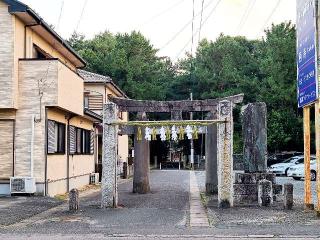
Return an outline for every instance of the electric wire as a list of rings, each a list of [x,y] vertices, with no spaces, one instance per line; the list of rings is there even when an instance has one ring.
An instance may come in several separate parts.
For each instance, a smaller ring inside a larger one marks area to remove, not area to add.
[[[193,0],[192,3],[193,3],[192,6],[192,34],[191,32],[192,37],[191,40],[192,38],[191,49],[191,57],[193,53],[194,36],[194,27],[195,11],[195,0]]]
[[[272,10],[272,11],[269,15],[267,19],[264,23],[261,29],[259,30],[262,32],[263,32],[266,26],[269,22],[279,6],[281,2],[281,0],[278,0],[275,6]]]
[[[195,33],[193,34],[197,34],[199,33],[201,29],[205,24],[209,19],[211,16],[215,11],[221,2],[223,0],[218,0],[218,1],[214,7],[204,20],[201,26],[201,28],[199,27]],[[185,49],[187,48],[191,41],[191,39],[190,39],[179,52],[176,56],[176,59],[178,59],[178,58]]]
[[[85,0],[83,6],[80,17],[78,21],[74,32],[77,32],[79,27],[84,13],[88,0]]]
[[[164,10],[162,11],[150,18],[146,21],[143,23],[141,28],[143,28],[151,23],[155,20],[163,15],[164,15],[177,7],[182,4],[185,0],[181,0],[173,4]]]
[[[246,22],[256,2],[256,0],[251,0],[248,5],[242,17],[240,23],[239,21],[239,25],[237,27],[236,32],[237,30],[237,35],[239,34]]]
[[[164,49],[166,47],[178,37],[192,22],[192,19],[189,21],[172,37],[159,49],[159,51]],[[211,0],[204,8],[205,9],[211,5],[214,1],[215,0]],[[199,11],[199,12],[195,14],[195,18],[197,18],[201,13],[201,11]]]
[[[201,7],[201,13],[199,26],[200,32],[199,30],[198,42],[199,44],[201,37],[201,32],[202,24],[203,16],[203,12],[204,8],[203,10],[205,0],[202,0]]]

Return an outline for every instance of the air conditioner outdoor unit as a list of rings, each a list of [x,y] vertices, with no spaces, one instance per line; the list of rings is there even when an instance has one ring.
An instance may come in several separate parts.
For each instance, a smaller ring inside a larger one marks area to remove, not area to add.
[[[98,184],[99,182],[99,173],[91,173],[90,175],[89,184],[94,185],[94,184]]]
[[[36,191],[36,186],[35,179],[31,177],[11,177],[10,180],[10,193],[13,194],[21,193],[34,194]]]

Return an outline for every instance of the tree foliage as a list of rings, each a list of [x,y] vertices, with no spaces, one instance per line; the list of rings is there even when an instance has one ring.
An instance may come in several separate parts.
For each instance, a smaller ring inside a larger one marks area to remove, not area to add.
[[[174,65],[168,57],[158,57],[157,51],[147,39],[139,32],[135,32],[114,35],[107,31],[96,36],[88,41],[83,36],[74,34],[68,42],[88,61],[88,70],[102,74],[111,76],[114,80],[131,98],[140,99],[169,100],[188,99],[191,90],[195,99],[217,98],[241,93],[245,94],[245,103],[260,101],[266,102],[268,109],[268,148],[271,152],[283,150],[301,150],[303,146],[301,113],[297,110],[296,93],[296,74],[295,57],[296,33],[295,28],[290,22],[277,25],[273,25],[265,31],[265,38],[258,40],[249,40],[244,37],[235,37],[220,35],[215,41],[201,40],[194,57],[187,53],[185,58],[181,59]],[[237,151],[241,153],[241,134],[240,109],[235,110],[235,146]]]

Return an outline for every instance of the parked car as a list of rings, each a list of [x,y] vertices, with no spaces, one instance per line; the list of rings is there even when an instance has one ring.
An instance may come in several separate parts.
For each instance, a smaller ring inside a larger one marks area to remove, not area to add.
[[[303,163],[304,163],[304,156],[302,155],[298,156],[295,156],[288,159],[280,163],[275,164],[271,165],[268,169],[270,173],[271,172],[277,175],[283,175],[287,176],[288,169],[293,166]],[[310,158],[314,159],[316,158],[312,157]]]
[[[291,166],[287,172],[287,176],[290,177],[291,177],[295,180],[300,180],[300,179],[305,177],[305,171],[304,164],[297,164],[299,165]],[[316,171],[316,161],[317,160],[313,159],[310,161],[311,175],[311,181],[316,181],[317,172]]]
[[[274,154],[270,154],[268,158],[267,164],[269,168],[272,165],[279,163],[281,163],[292,157],[303,155],[303,152],[289,151],[291,152],[283,152]]]

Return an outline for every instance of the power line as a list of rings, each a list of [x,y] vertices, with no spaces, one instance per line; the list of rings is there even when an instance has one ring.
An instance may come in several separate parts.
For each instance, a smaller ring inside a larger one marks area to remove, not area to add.
[[[75,32],[77,32],[80,25],[80,23],[82,19],[84,12],[85,9],[87,4],[88,0],[85,0],[83,6],[80,17],[77,23],[75,30]]]
[[[254,6],[256,2],[256,0],[251,0],[248,5],[242,17],[240,23],[239,21],[239,25],[238,25],[236,30],[238,35],[245,24]]]
[[[201,9],[201,14],[199,28],[200,29],[198,39],[198,44],[200,42],[201,36],[202,21],[203,19],[203,13],[204,1],[206,0],[202,0]]]
[[[195,1],[193,0],[192,11],[192,34],[191,32],[192,38],[191,51],[191,55],[193,54],[193,50],[194,38],[194,26],[195,10]]]
[[[281,2],[281,0],[278,0],[275,6],[272,10],[272,11],[265,22],[264,23],[260,31],[263,32],[266,26],[269,22],[275,12],[279,6]]]
[[[141,28],[142,28],[154,21],[156,19],[160,17],[168,12],[169,12],[178,6],[182,4],[185,0],[181,0],[177,2],[170,6],[164,10],[155,15],[143,23]]]
[[[214,13],[218,6],[221,2],[223,0],[218,0],[218,1],[214,7],[205,19],[202,24],[197,30],[194,34],[194,35],[199,33],[201,29],[205,24],[211,16]],[[191,39],[190,39],[179,52],[176,57],[176,60],[187,47],[189,45],[191,41]]]
[[[59,18],[58,16],[58,21],[56,26],[57,32],[59,29],[62,16],[63,9],[64,5],[64,0],[62,0],[60,11]]]
[[[176,39],[178,35],[179,35],[192,23],[192,19],[186,23],[175,35],[162,46],[159,50],[161,50],[168,46],[170,43]],[[215,1],[213,0],[211,0],[204,8],[206,9],[208,7]],[[195,13],[195,18],[198,17],[201,13],[201,11],[199,11],[196,15]]]

